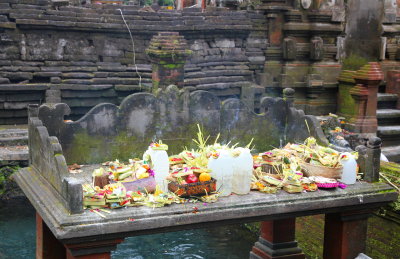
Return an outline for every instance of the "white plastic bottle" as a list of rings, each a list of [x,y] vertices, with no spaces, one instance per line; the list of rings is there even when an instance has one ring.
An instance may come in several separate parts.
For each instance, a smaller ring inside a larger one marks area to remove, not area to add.
[[[227,151],[223,150],[219,150],[219,156],[217,159],[211,158],[209,159],[208,168],[211,169],[211,176],[216,179],[216,189],[220,194],[220,196],[227,196],[231,194],[232,190],[233,165],[233,159],[231,155]]]
[[[149,160],[150,164],[149,163],[150,168],[154,171],[154,175],[156,183],[164,193],[168,191],[168,182],[166,179],[169,173],[169,161],[167,152],[164,150],[153,150],[150,146],[147,151],[144,153],[143,158],[144,161]]]
[[[246,194],[250,192],[250,188],[253,171],[253,159],[249,149],[247,148],[238,148],[234,151],[240,152],[239,156],[233,158],[234,160],[233,168],[232,191],[237,194]]]
[[[356,181],[356,173],[357,163],[353,155],[349,153],[342,153],[341,156],[340,163],[341,163],[343,167],[343,171],[342,176],[340,180],[342,182],[349,185],[354,184]]]

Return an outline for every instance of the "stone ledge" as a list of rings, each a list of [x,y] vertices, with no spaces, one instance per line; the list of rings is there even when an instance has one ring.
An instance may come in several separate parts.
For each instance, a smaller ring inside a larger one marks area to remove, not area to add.
[[[49,88],[49,85],[47,84],[1,84],[0,87],[0,91],[20,91],[24,90],[33,91],[43,91]]]
[[[25,168],[14,175],[16,181],[57,238],[66,243],[79,242],[87,238],[97,237],[101,238],[127,236],[146,233],[154,233],[167,230],[174,231],[197,226],[210,226],[222,224],[257,221],[277,218],[285,216],[296,216],[343,211],[350,209],[376,208],[397,198],[398,194],[386,184],[378,183],[370,184],[362,182],[349,186],[345,190],[339,189],[331,191],[321,191],[310,193],[304,193],[296,195],[280,192],[276,194],[265,194],[257,192],[252,192],[246,196],[235,195],[220,198],[218,202],[201,207],[198,214],[193,214],[191,206],[183,206],[179,204],[174,204],[166,207],[154,209],[143,207],[128,208],[123,210],[114,210],[105,219],[101,219],[93,213],[86,211],[81,214],[69,215],[61,205],[58,194],[43,181],[32,168]],[[127,220],[134,215],[135,222]]]

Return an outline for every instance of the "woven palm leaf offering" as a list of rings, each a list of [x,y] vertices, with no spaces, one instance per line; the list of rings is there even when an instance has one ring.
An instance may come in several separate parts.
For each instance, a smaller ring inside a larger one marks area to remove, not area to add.
[[[255,165],[254,175],[252,185],[252,189],[269,193],[273,193],[282,188],[286,191],[290,193],[305,191],[315,191],[319,187],[330,186],[324,188],[334,188],[340,184],[336,181],[342,177],[343,167],[341,162],[346,156],[331,148],[321,146],[317,144],[315,138],[308,137],[303,144],[293,144],[289,143],[281,149],[274,149],[260,154],[254,157]],[[352,153],[356,157],[358,153]]]
[[[252,157],[248,148],[240,148],[235,145],[231,146],[229,144],[223,145],[218,143],[219,133],[213,144],[208,145],[209,137],[205,137],[199,125],[197,125],[198,129],[197,138],[192,140],[196,145],[195,149],[189,150],[187,148],[177,155],[169,157],[170,165],[169,190],[182,197],[201,196],[202,201],[211,202],[216,201],[218,196],[225,196],[229,195],[233,192],[237,194],[247,194],[250,190],[250,185],[253,162]]]
[[[101,167],[94,170],[92,174],[92,184],[83,184],[84,196],[84,206],[91,209],[108,208],[112,209],[129,206],[138,206],[161,207],[173,203],[181,203],[185,201],[173,193],[166,192],[162,190],[157,180],[162,173],[159,166],[159,161],[152,161],[151,158],[153,154],[151,151],[160,152],[164,152],[168,149],[168,146],[160,142],[158,143],[151,143],[148,150],[144,153],[143,160],[137,159],[129,159],[128,163],[124,163],[117,160],[103,163]],[[168,156],[165,152],[165,159],[166,168],[165,175],[168,175]],[[159,174],[157,179],[155,174]],[[161,181],[166,180],[161,177]]]

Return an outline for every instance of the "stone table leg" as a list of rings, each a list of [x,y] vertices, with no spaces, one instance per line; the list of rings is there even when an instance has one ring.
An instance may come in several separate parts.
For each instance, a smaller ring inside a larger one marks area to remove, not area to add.
[[[111,259],[111,251],[116,249],[116,246],[124,240],[122,239],[114,239],[112,240],[103,240],[83,243],[75,244],[64,244],[67,252],[67,259]]]
[[[269,221],[263,221],[261,224],[261,233],[259,239],[259,241],[255,243],[250,254],[250,259],[304,259],[305,257],[301,249],[297,247],[297,243],[295,240],[295,222],[296,218],[288,218],[290,219],[285,219]]]
[[[37,212],[36,214],[36,258],[39,259],[54,259],[52,258],[65,259],[66,257],[66,253],[63,244],[56,239],[41,217]]]
[[[367,220],[370,215],[370,211],[355,211],[351,212],[325,214],[324,248],[324,251],[323,255],[324,259],[338,259],[355,258],[360,253],[365,252],[367,229]]]

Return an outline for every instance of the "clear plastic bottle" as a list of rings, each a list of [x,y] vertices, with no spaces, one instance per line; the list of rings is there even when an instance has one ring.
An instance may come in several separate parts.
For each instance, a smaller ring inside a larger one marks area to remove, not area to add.
[[[166,179],[169,173],[169,161],[167,152],[164,150],[153,150],[150,146],[148,150],[147,150],[143,156],[143,160],[146,161],[146,160],[150,162],[149,167],[154,171],[154,175],[156,183],[164,193],[168,191],[168,182]]]
[[[346,184],[350,185],[355,183],[356,181],[356,173],[357,163],[353,155],[349,153],[342,153],[341,156],[340,163],[341,163],[343,167],[343,171],[342,176],[340,181]]]
[[[211,169],[211,176],[216,179],[216,188],[220,195],[221,196],[227,196],[231,194],[232,190],[233,167],[233,157],[225,150],[219,150],[219,156],[217,159],[211,158],[209,159],[208,168]]]
[[[246,194],[250,192],[250,188],[252,175],[253,171],[253,159],[249,149],[247,148],[236,148],[235,151],[240,152],[239,156],[233,158],[234,162],[233,167],[232,192],[238,194]]]

